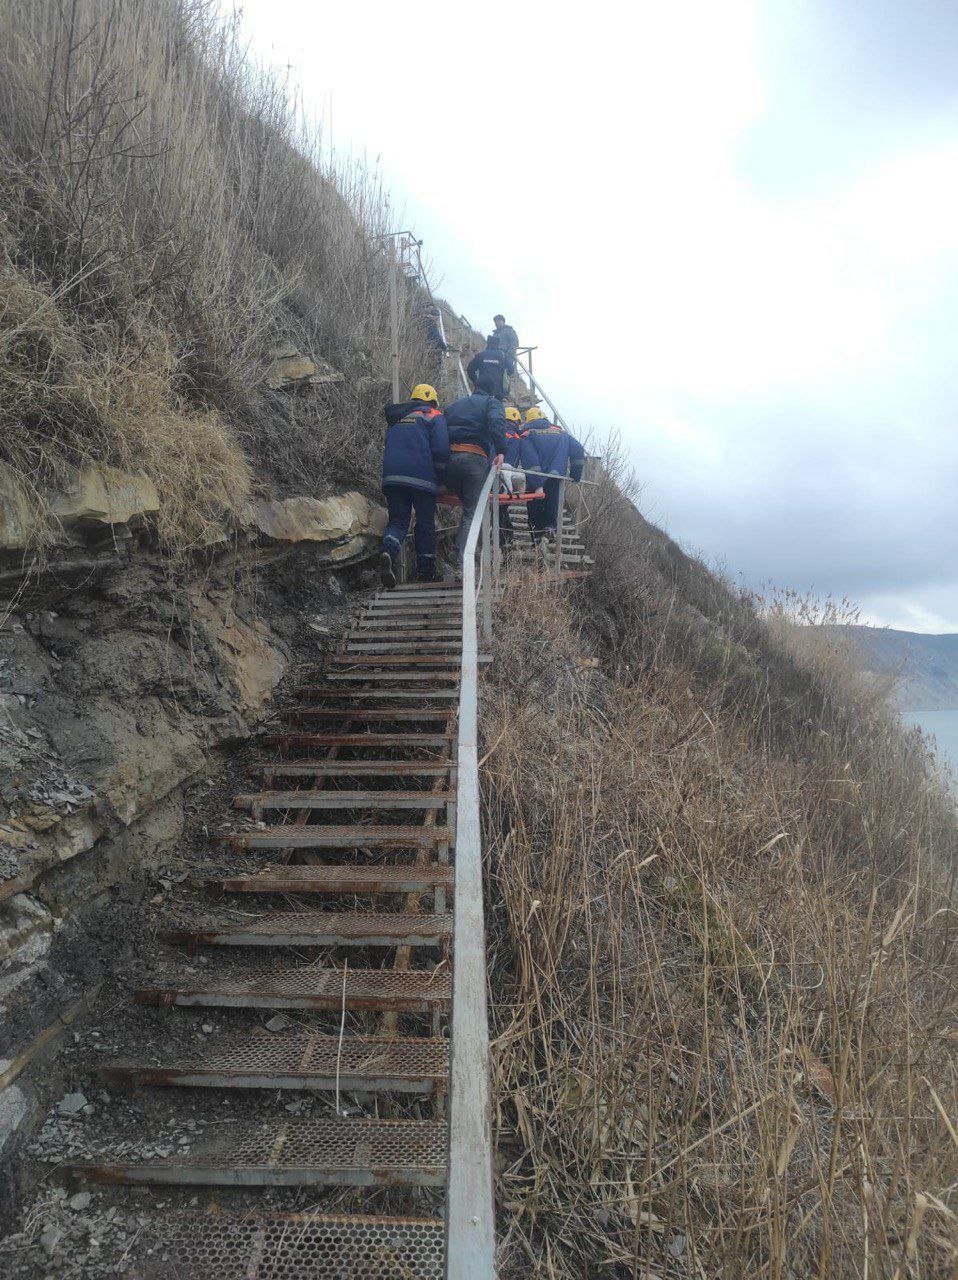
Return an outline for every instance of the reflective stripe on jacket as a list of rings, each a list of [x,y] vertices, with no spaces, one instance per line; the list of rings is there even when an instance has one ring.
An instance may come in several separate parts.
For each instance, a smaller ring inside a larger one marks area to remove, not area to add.
[[[582,445],[564,429],[543,419],[531,426],[528,435],[537,456],[537,463],[531,470],[539,474],[564,475],[568,472],[574,481],[580,480],[583,472],[585,455]]]

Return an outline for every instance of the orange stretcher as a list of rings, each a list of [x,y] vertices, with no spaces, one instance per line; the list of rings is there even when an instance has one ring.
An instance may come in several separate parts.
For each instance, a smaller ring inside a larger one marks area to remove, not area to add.
[[[503,492],[499,494],[499,502],[500,506],[527,502],[540,499],[546,495],[542,489],[520,495],[511,494]],[[440,492],[436,497],[437,504],[452,507],[457,507],[462,505],[458,496],[450,492]]]

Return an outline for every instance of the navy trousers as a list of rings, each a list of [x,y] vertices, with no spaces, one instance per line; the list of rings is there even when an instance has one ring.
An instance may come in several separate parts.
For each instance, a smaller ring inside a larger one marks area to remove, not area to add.
[[[436,509],[436,497],[434,493],[410,486],[391,484],[384,486],[388,515],[388,523],[382,541],[383,549],[395,557],[399,555],[408,532],[412,513],[415,509],[416,518],[414,537],[419,578],[425,580],[432,580],[435,575],[436,537],[435,515]]]
[[[559,517],[559,495],[561,480],[556,478],[541,478],[541,487],[545,496],[528,504],[528,520],[533,537],[556,531]],[[529,482],[534,484],[538,478],[534,474],[529,477]]]
[[[458,495],[462,503],[462,514],[460,524],[454,542],[457,558],[461,564],[473,514],[476,508],[479,496],[489,472],[489,462],[486,457],[471,453],[459,452],[452,452],[447,470],[447,486]]]

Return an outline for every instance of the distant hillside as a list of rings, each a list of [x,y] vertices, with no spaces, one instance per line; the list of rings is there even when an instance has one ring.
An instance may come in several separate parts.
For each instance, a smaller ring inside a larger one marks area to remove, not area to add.
[[[894,691],[894,700],[899,707],[913,711],[958,709],[958,633],[925,634],[863,626],[854,626],[842,629],[853,634],[868,670],[880,677],[898,673]]]

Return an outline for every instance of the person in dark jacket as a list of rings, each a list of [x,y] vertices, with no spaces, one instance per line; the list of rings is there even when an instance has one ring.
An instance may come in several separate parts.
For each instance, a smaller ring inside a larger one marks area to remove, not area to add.
[[[545,497],[528,503],[528,519],[533,538],[537,540],[543,537],[554,539],[559,521],[559,496],[562,477],[568,475],[577,483],[583,474],[585,455],[582,445],[563,428],[550,422],[539,409],[534,407],[526,411],[525,421],[528,437],[537,457],[536,467],[527,470],[528,484],[536,486],[541,485]]]
[[[495,332],[489,337],[489,345],[492,345],[504,355],[508,362],[508,371],[510,375],[514,375],[516,371],[516,360],[518,345],[518,338],[515,329],[507,324],[503,315],[499,314],[494,317]]]
[[[395,588],[401,549],[409,528],[412,511],[416,514],[414,536],[419,580],[435,580],[436,531],[435,526],[436,491],[444,479],[449,459],[449,440],[445,416],[439,411],[437,390],[428,384],[419,384],[413,390],[409,401],[385,406],[384,412],[387,425],[384,450],[382,488],[387,503],[388,523],[382,541],[380,568],[383,585]]]
[[[462,516],[454,545],[461,565],[470,523],[491,464],[497,467],[501,465],[505,451],[506,418],[502,403],[494,396],[477,392],[454,401],[446,410],[450,453],[446,485],[459,496],[462,503]]]
[[[500,400],[504,399],[508,391],[510,374],[509,360],[503,352],[493,345],[494,335],[489,337],[486,349],[473,356],[467,367],[467,375],[475,390],[495,397]]]

